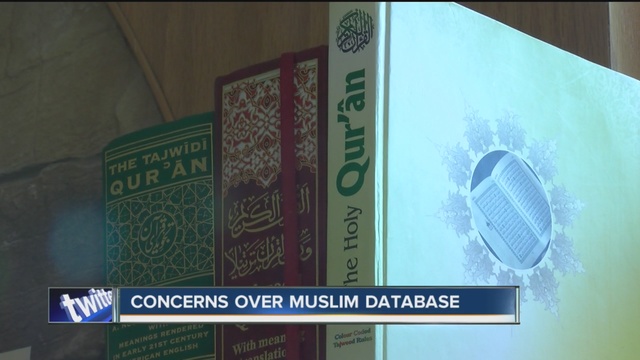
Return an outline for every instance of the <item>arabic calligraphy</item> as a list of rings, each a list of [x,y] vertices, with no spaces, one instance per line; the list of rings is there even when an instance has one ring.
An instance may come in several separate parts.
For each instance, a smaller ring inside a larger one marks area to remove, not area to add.
[[[266,192],[259,196],[252,195],[241,200],[234,202],[233,206],[229,209],[229,213],[227,225],[231,232],[232,238],[237,238],[242,234],[246,232],[251,233],[257,233],[271,228],[277,225],[282,227],[283,223],[283,216],[281,207],[282,201],[282,196],[279,190],[277,189],[272,192]],[[309,213],[310,209],[310,203],[309,198],[310,192],[307,182],[301,186],[298,184],[297,201],[297,209],[299,214]]]
[[[148,216],[144,221],[140,229],[139,240],[139,246],[141,251],[148,257],[157,257],[162,255],[169,251],[173,245],[177,237],[178,232],[175,218],[170,214],[163,211],[159,211]]]
[[[348,12],[342,17],[337,28],[337,36],[336,40],[338,48],[342,51],[355,53],[363,49],[372,40],[374,28],[372,17],[367,13],[361,10],[357,9]]]
[[[280,234],[233,246],[224,253],[225,257],[232,265],[229,275],[231,279],[239,278],[276,267],[280,265],[284,265],[284,256],[283,235]],[[299,239],[299,259],[303,262],[309,259],[313,253],[313,249],[311,246],[311,232],[307,229],[303,229],[300,234]]]

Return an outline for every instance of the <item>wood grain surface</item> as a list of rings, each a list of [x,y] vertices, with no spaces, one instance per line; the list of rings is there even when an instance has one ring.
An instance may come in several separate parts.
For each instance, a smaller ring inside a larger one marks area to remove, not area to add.
[[[233,2],[217,3],[108,3],[146,74],[166,121],[170,121],[191,114],[214,110],[213,87],[216,77],[247,66],[277,57],[283,52],[300,50],[328,43],[329,38],[328,19],[328,2],[307,3],[303,2],[261,3]],[[611,67],[613,57],[617,69],[638,77],[638,40],[635,21],[640,13],[638,4],[610,6],[607,2],[581,3],[553,3],[461,2],[464,6],[493,18],[528,34],[601,65]],[[612,23],[611,48],[609,26],[610,19]],[[627,46],[634,41],[633,51]]]
[[[466,2],[460,2],[460,4],[497,20],[505,24],[546,42],[591,61],[606,67],[610,67],[609,48],[609,26],[608,3],[603,2]]]
[[[297,51],[327,43],[328,31],[328,3],[283,2],[279,3],[223,2],[217,3],[109,3],[113,13],[121,12],[121,28],[130,28],[130,32],[124,31],[130,43],[138,43],[139,49],[135,56],[147,58],[139,63],[144,67],[146,62],[150,68],[146,73],[154,77],[149,85],[158,87],[157,93],[163,93],[166,100],[160,100],[158,104],[167,103],[168,109],[163,112],[166,121],[214,109],[213,92],[215,78],[241,68],[278,57],[282,52]]]
[[[640,3],[636,2],[630,2],[626,3],[618,2],[609,2],[610,28],[611,50],[610,54],[611,60],[611,68],[615,70],[640,80]]]

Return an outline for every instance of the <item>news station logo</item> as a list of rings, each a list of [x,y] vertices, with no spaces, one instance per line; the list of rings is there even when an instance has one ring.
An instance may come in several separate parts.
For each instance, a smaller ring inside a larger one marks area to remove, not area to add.
[[[88,288],[49,288],[49,323],[108,323],[113,321],[113,288],[86,287]]]

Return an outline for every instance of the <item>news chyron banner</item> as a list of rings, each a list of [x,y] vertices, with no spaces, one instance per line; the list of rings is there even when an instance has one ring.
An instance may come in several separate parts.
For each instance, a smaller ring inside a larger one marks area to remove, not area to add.
[[[191,323],[211,322],[216,323],[401,323],[407,324],[454,323],[519,324],[518,287],[469,287],[465,288],[395,287],[242,287],[215,288],[119,288],[117,317],[120,322],[135,323],[168,323],[172,322]]]
[[[506,287],[188,287],[168,288],[164,287],[120,288],[49,288],[49,323],[98,323],[102,322],[139,323],[307,323],[325,324],[346,323],[414,324],[519,324],[519,287]]]
[[[103,287],[85,287],[63,288],[52,288],[49,288],[49,323],[109,323],[113,322],[113,308],[114,289]]]

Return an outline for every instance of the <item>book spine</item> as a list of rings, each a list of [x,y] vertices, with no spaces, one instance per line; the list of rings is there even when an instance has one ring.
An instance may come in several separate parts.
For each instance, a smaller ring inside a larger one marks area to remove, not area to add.
[[[383,248],[383,218],[382,193],[384,118],[383,105],[385,42],[386,16],[385,5],[381,3],[330,3],[328,145],[328,179],[327,258],[332,262],[327,264],[327,286],[369,286],[382,285],[384,272],[381,252]],[[327,330],[327,359],[367,358],[372,360],[382,353],[377,348],[382,347],[381,328],[374,325],[328,325]]]
[[[295,168],[296,158],[295,149],[294,112],[295,90],[294,79],[295,55],[291,53],[286,53],[281,56],[280,63],[280,132],[281,140],[280,147],[281,167],[282,175],[281,190],[283,197],[283,243],[285,261],[284,268],[284,281],[286,286],[299,286],[300,278],[297,235],[297,225],[296,180]],[[286,359],[296,360],[300,358],[299,327],[294,324],[287,324],[286,329]]]

